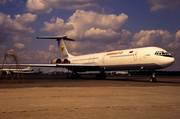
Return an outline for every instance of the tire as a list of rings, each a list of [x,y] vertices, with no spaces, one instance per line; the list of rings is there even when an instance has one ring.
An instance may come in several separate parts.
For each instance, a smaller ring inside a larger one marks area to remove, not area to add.
[[[151,84],[153,82],[153,78],[151,76],[150,80]]]
[[[156,82],[156,78],[153,78],[153,82]]]

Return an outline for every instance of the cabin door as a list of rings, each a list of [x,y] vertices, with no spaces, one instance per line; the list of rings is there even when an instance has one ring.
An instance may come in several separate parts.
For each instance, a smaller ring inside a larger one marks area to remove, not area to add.
[[[135,52],[134,56],[134,60],[137,61],[137,56],[138,52]]]
[[[103,55],[102,59],[102,63],[105,63],[105,55]]]

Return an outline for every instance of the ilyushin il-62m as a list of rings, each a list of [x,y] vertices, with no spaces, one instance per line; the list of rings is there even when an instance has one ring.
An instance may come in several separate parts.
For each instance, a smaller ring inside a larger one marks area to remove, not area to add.
[[[35,67],[56,67],[67,68],[67,69],[72,71],[71,78],[80,78],[80,74],[77,73],[79,72],[92,71],[97,71],[101,72],[97,74],[97,78],[104,79],[106,78],[105,71],[134,70],[147,70],[152,71],[152,75],[150,79],[150,82],[156,82],[155,71],[155,70],[165,68],[171,66],[175,61],[174,57],[172,57],[170,53],[163,49],[158,47],[147,47],[131,49],[119,50],[108,52],[97,53],[84,55],[76,56],[70,55],[64,43],[64,40],[73,41],[75,40],[68,38],[66,37],[68,36],[46,36],[44,37],[37,37],[37,39],[56,39],[58,45],[60,56],[60,58],[54,59],[50,61],[50,64],[22,64],[20,65]]]

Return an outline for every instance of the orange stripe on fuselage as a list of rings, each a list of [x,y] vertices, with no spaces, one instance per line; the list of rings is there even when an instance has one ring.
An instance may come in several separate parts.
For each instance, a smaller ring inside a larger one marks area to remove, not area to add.
[[[120,52],[108,53],[107,52],[106,56],[111,55],[115,55],[122,54],[124,52],[122,51]]]

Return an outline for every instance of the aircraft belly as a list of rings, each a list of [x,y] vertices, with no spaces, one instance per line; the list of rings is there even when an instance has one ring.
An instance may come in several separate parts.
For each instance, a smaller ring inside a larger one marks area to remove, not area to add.
[[[162,67],[154,63],[151,63],[147,64],[131,64],[117,65],[112,66],[114,65],[108,65],[100,66],[100,69],[103,70],[103,69],[107,71],[116,70],[150,70],[161,69]]]
[[[91,71],[99,71],[100,70],[99,67],[75,67],[71,66],[73,67],[64,67],[68,69],[68,70],[80,72]]]
[[[76,67],[72,66],[64,67],[67,68],[68,70],[80,72],[91,71],[100,71],[104,70],[105,71],[120,70],[152,70],[164,68],[154,63],[149,63],[147,64],[125,64],[121,65],[123,64],[119,65],[106,65],[87,67],[89,66],[85,67],[87,66],[80,66]]]

